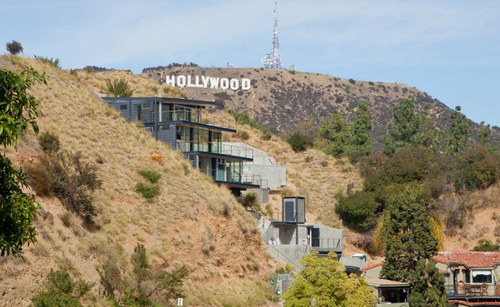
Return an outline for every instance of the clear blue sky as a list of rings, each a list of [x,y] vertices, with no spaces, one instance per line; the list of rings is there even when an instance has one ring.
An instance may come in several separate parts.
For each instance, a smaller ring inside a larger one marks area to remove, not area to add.
[[[295,64],[295,70],[320,73],[359,80],[405,83],[424,91],[451,107],[461,105],[464,113],[474,121],[500,126],[500,0],[278,0],[278,11],[282,61],[285,68]],[[225,66],[229,61],[240,67],[261,67],[260,59],[271,50],[274,0],[217,0],[174,1],[170,0],[0,0],[0,42],[6,43],[15,40],[21,42],[26,56],[37,55],[60,59],[63,68],[80,68],[87,65],[124,69],[140,72],[142,68],[173,63],[193,62],[203,66]]]

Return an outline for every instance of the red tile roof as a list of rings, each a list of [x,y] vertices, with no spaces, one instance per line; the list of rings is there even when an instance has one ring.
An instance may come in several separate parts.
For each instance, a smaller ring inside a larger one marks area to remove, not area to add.
[[[447,265],[452,264],[456,264],[465,266],[467,268],[494,268],[500,265],[500,252],[486,252],[471,251],[467,252],[441,252],[437,255],[433,257],[433,260]]]
[[[469,302],[462,300],[450,300],[447,302],[452,303],[458,303],[464,306],[483,306],[488,305],[495,306],[499,306],[500,302],[500,299],[497,303],[497,301],[486,302],[488,301]]]

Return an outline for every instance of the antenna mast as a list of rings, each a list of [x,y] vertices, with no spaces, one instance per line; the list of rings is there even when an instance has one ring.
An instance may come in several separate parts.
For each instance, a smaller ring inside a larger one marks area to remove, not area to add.
[[[274,20],[273,35],[272,40],[273,48],[272,53],[266,54],[266,56],[262,59],[262,63],[263,63],[265,68],[270,69],[281,69],[280,47],[278,33],[278,29],[277,6],[277,0],[275,1],[274,16]]]

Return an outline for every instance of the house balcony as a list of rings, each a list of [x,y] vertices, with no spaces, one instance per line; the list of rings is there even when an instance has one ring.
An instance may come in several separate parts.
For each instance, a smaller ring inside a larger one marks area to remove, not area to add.
[[[181,109],[179,110],[160,111],[158,115],[158,124],[174,122],[178,124],[191,125],[198,127],[215,128],[222,128],[225,130],[232,132],[236,132],[236,122],[234,118],[227,118],[227,116],[219,115],[197,109]],[[143,119],[152,123],[154,114],[149,114],[149,118]]]
[[[500,300],[500,284],[496,285],[492,283],[466,283],[460,282],[457,286],[451,285],[445,285],[447,293],[449,298],[452,297],[471,297],[475,296],[488,297],[496,297]]]
[[[253,149],[234,145],[223,144],[215,142],[211,144],[200,142],[189,142],[178,140],[177,143],[177,148],[184,152],[197,152],[209,156],[226,158],[229,162],[230,160],[241,161],[253,161]]]

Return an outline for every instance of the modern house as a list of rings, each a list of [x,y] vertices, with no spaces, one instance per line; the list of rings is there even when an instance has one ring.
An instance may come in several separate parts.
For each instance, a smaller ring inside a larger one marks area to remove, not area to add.
[[[304,197],[292,196],[294,197],[283,197],[282,202],[282,211],[271,220],[262,217],[260,223],[262,236],[267,245],[269,252],[278,259],[285,263],[293,264],[297,269],[301,270],[302,266],[299,261],[303,256],[309,254],[313,249],[318,251],[320,257],[332,252],[336,253],[340,259],[343,249],[342,241],[343,237],[342,230],[318,224],[311,224],[306,222],[306,205]]]
[[[190,160],[193,166],[212,178],[218,183],[227,186],[235,195],[239,196],[242,190],[261,188],[261,177],[244,172],[242,163],[253,161],[253,151],[248,148],[243,148],[233,145],[223,144],[222,139],[223,133],[236,133],[235,122],[227,122],[212,114],[208,114],[207,109],[215,107],[216,102],[177,98],[153,97],[102,97],[102,99],[121,113],[127,120],[141,122],[144,128],[151,133],[153,137],[170,145],[175,149],[181,150],[186,158]]]

